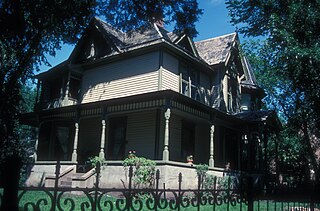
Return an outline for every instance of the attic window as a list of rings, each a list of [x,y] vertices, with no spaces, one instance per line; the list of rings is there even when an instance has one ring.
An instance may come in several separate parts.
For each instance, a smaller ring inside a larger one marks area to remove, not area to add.
[[[75,62],[84,62],[87,60],[103,57],[112,53],[112,49],[108,42],[102,35],[97,32],[93,32],[91,35],[85,38],[82,44],[79,48],[77,58],[76,56]]]
[[[88,49],[85,51],[85,55],[86,59],[89,59],[94,57],[96,53],[96,51],[95,46],[93,41],[90,41],[92,42],[88,45]]]
[[[97,58],[102,57],[111,53],[112,52],[111,48],[104,40],[100,39],[94,39],[96,40],[91,40],[91,41],[88,45],[87,50],[86,48],[85,55],[86,59]]]

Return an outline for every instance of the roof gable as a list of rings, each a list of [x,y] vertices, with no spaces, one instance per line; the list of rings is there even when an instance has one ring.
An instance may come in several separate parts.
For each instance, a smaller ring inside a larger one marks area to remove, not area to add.
[[[172,35],[172,38],[174,38],[173,43],[177,45],[185,50],[196,57],[199,57],[199,55],[197,51],[196,47],[193,41],[190,37],[185,34],[180,35],[182,36],[177,36],[173,37]]]
[[[195,45],[200,57],[210,65],[214,65],[226,62],[231,52],[232,46],[235,42],[237,38],[237,34],[236,33],[232,33],[232,34],[225,35],[218,37],[212,38],[205,40],[195,42]]]
[[[82,63],[89,60],[94,60],[108,55],[112,55],[120,52],[120,47],[123,43],[116,37],[115,33],[101,33],[106,31],[104,29],[95,18],[90,24],[86,31],[77,44],[70,56],[69,59],[71,63]],[[116,32],[112,30],[109,30],[109,32]]]

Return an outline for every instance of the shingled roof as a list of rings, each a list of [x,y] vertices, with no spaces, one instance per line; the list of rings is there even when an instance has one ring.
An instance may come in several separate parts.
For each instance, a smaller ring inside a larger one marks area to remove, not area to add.
[[[195,41],[195,45],[199,54],[202,59],[206,61],[209,65],[213,65],[225,62],[231,49],[231,47],[235,40],[237,35],[236,33],[232,33],[230,34],[229,34],[209,39],[196,42]]]
[[[191,41],[190,45],[194,52],[191,52],[179,45],[179,40],[185,36],[168,31],[164,28],[155,24],[150,24],[147,26],[126,32],[119,30],[109,24],[98,18],[94,17],[90,24],[94,28],[100,33],[115,50],[110,54],[100,57],[103,58],[142,48],[159,43],[166,42],[192,57],[197,61],[208,66],[218,64],[226,61],[231,50],[232,44],[235,42],[237,35],[236,33],[229,34],[209,39],[196,42]],[[73,57],[74,52],[81,52],[81,48],[79,51],[74,50],[74,51],[64,65],[68,65]]]
[[[265,94],[264,90],[258,85],[257,81],[253,72],[253,69],[248,60],[244,55],[242,58],[242,62],[244,70],[245,80],[242,80],[240,83],[243,88],[245,88],[258,91],[259,94],[263,97]]]
[[[170,41],[172,41],[171,40],[168,35],[170,33],[161,27],[159,27],[155,24],[151,24],[147,26],[141,28],[135,29],[125,33],[113,27],[109,24],[105,22],[98,18],[94,18],[94,24],[101,28],[100,32],[109,37],[110,37],[121,50],[126,51],[133,47],[139,46],[140,47],[144,47],[147,43],[158,40],[163,39]]]

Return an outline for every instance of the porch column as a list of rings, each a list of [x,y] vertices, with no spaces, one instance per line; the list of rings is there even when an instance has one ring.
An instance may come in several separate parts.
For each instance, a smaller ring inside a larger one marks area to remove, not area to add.
[[[214,167],[214,133],[215,127],[216,126],[212,125],[210,131],[210,154],[209,163],[209,167]]]
[[[34,150],[34,154],[33,155],[34,161],[37,161],[37,152],[38,148],[39,136],[39,130],[37,127],[36,132],[36,136]]]
[[[77,121],[75,124],[75,131],[74,142],[73,149],[72,158],[72,162],[77,162],[77,149],[78,141],[79,125]]]
[[[105,146],[105,135],[106,121],[104,120],[102,120],[102,126],[101,139],[100,150],[99,157],[103,159],[104,157],[105,159],[105,154],[104,150]]]
[[[69,71],[66,85],[65,94],[64,98],[67,100],[68,100],[69,96],[70,82],[71,73]]]
[[[170,108],[168,108],[165,113],[164,115],[165,119],[165,127],[164,142],[163,159],[165,161],[169,161],[169,148],[168,150],[169,142],[169,126],[170,112],[171,114]]]

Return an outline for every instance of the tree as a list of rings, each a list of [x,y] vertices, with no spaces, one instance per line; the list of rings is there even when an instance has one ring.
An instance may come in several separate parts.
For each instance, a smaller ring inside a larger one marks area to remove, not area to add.
[[[319,82],[320,62],[320,40],[319,42],[320,31],[319,27],[320,21],[320,2],[315,0],[285,0],[255,1],[247,0],[243,1],[235,0],[228,0],[227,3],[232,23],[236,25],[240,25],[239,32],[249,36],[257,36],[264,35],[268,38],[266,43],[272,51],[269,60],[273,66],[277,68],[281,73],[291,81],[293,87],[301,92],[303,100],[307,102],[309,106],[309,111],[316,117],[314,120],[318,129],[320,125],[319,116],[320,118],[320,86]]]
[[[9,165],[20,163],[21,159],[22,150],[19,144],[18,127],[18,115],[20,110],[21,94],[21,87],[32,74],[34,69],[38,69],[40,64],[44,63],[48,65],[45,55],[48,54],[54,56],[57,49],[61,48],[61,45],[65,43],[75,43],[85,28],[92,17],[97,14],[105,16],[107,21],[111,21],[115,26],[129,31],[133,27],[146,25],[151,21],[159,21],[166,17],[176,25],[175,29],[179,31],[184,29],[193,37],[196,33],[194,25],[202,11],[198,7],[196,0],[158,1],[153,0],[141,1],[133,0],[129,1],[121,0],[73,0],[67,1],[53,0],[49,1],[41,0],[30,1],[24,0],[4,0],[0,2],[0,26],[1,30],[0,39],[0,131],[0,147],[1,151],[0,158],[0,165],[16,169],[10,172],[2,170],[4,178],[8,180],[5,184],[4,191],[3,202],[11,202],[2,204],[2,210],[17,210],[16,195],[17,197],[17,179],[13,176],[9,176],[15,172],[17,176],[19,172],[18,165]]]
[[[279,111],[286,121],[286,124],[296,131],[296,135],[302,142],[306,149],[304,156],[311,165],[311,168],[315,170],[318,183],[320,176],[320,164],[315,155],[316,148],[319,144],[320,116],[320,85],[319,81],[320,65],[320,31],[319,27],[320,21],[320,2],[315,0],[273,0],[267,1],[253,0],[228,0],[226,3],[230,13],[232,23],[239,26],[239,32],[252,37],[261,36],[265,36],[266,40],[261,48],[265,53],[262,58],[263,62],[262,67],[269,67],[266,70],[260,69],[261,76],[271,80],[262,81],[268,87],[272,97],[267,100],[271,106]]]
[[[298,119],[303,120],[298,116],[305,112],[303,105],[302,107],[298,105],[300,95],[298,90],[294,90],[292,83],[286,76],[282,74],[281,70],[275,68],[272,64],[269,59],[273,53],[266,41],[256,40],[249,40],[242,45],[243,51],[250,61],[252,67],[254,68],[258,82],[264,89],[267,95],[263,100],[264,106],[268,109],[276,110],[284,126],[281,132],[282,141],[278,143],[278,148],[277,152],[279,169],[281,174],[285,174],[291,178],[292,186],[298,186],[307,182],[310,178],[310,171],[305,170],[309,168],[308,166],[307,157],[308,151],[300,134],[300,130],[298,130],[293,120]],[[276,152],[274,143],[268,147],[270,157],[274,157]]]
[[[192,37],[196,37],[197,33],[195,25],[203,11],[198,8],[198,4],[196,0],[146,0],[142,1],[138,0],[106,0],[100,2],[98,9],[98,14],[104,16],[107,22],[114,26],[116,26],[125,31],[129,31],[136,28],[147,25],[151,22],[162,21],[166,23],[174,23],[174,31],[178,33],[184,32],[185,33]]]

